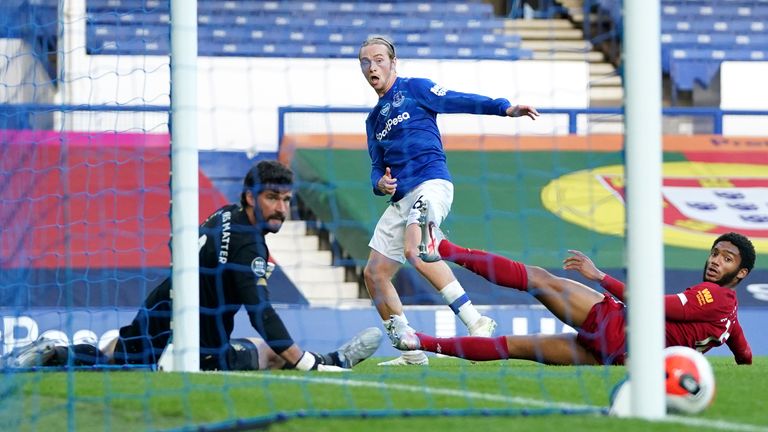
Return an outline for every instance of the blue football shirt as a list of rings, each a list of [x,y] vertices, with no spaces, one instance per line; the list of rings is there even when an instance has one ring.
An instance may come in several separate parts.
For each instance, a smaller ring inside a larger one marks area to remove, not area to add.
[[[397,202],[406,194],[425,181],[433,179],[451,180],[436,118],[438,113],[462,113],[506,116],[506,111],[512,104],[505,98],[494,99],[476,94],[458,92],[445,89],[426,78],[403,78],[399,77],[388,92],[380,98],[378,103],[369,114],[366,120],[367,141],[369,154],[371,158],[371,181],[375,195],[383,195],[375,185],[389,166],[392,176],[397,179],[397,189],[391,201]]]

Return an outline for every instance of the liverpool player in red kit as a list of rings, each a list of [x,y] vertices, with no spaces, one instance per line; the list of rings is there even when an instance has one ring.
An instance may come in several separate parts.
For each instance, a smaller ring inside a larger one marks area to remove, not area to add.
[[[409,337],[405,331],[394,346],[402,350],[417,349],[478,361],[504,359],[524,359],[549,364],[623,364],[626,359],[624,284],[599,270],[589,257],[578,251],[570,251],[571,255],[565,259],[563,268],[580,272],[587,279],[599,282],[611,294],[602,294],[579,282],[553,275],[540,267],[530,266],[488,252],[460,247],[445,239],[437,227],[430,223],[424,223],[422,260],[444,259],[455,262],[499,285],[529,292],[563,322],[577,329],[577,334],[504,336],[493,338],[464,337],[436,338],[420,333]],[[738,320],[738,305],[735,287],[754,268],[755,250],[749,239],[739,233],[726,233],[714,241],[704,268],[703,281],[677,294],[664,296],[666,346],[681,345],[704,351],[727,343],[738,364],[752,364],[752,353]],[[393,316],[393,326],[398,327],[397,317]]]

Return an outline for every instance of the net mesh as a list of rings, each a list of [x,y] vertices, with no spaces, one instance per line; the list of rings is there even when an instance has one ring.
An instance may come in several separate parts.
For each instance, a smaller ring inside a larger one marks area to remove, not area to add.
[[[278,267],[269,282],[271,299],[297,344],[318,353],[332,352],[364,327],[383,327],[362,282],[370,235],[388,203],[372,194],[364,123],[377,98],[362,78],[356,57],[359,43],[372,33],[384,33],[400,44],[398,70],[400,76],[425,76],[449,89],[484,94],[544,108],[538,121],[465,115],[438,116],[455,188],[454,206],[443,226],[451,241],[546,268],[558,276],[575,276],[560,269],[569,248],[578,248],[590,255],[607,273],[623,276],[623,169],[621,109],[594,106],[621,104],[614,90],[604,90],[616,75],[595,65],[585,42],[552,42],[542,47],[523,46],[521,22],[494,18],[489,4],[479,3],[242,1],[199,1],[199,81],[200,215],[202,219],[227,202],[239,202],[243,175],[258,159],[279,158],[296,172],[296,192],[290,220],[266,241]],[[2,355],[32,343],[44,334],[63,343],[84,342],[106,349],[120,327],[129,324],[148,293],[170,275],[169,237],[170,123],[169,1],[142,0],[19,0],[0,6],[0,212],[0,302]],[[624,376],[623,367],[549,367],[530,362],[507,361],[475,363],[435,355],[429,367],[378,367],[375,363],[400,355],[385,339],[373,358],[340,375],[273,371],[190,374],[155,372],[153,366],[129,372],[110,365],[18,368],[4,367],[0,395],[0,429],[151,430],[230,430],[307,417],[333,425],[331,418],[494,416],[606,412],[612,387]],[[701,152],[702,138],[673,137],[664,157],[675,180],[667,183],[667,254],[674,288],[683,288],[691,276],[700,277],[700,259],[690,259],[691,246],[703,250],[721,220],[692,213],[675,188],[702,185],[701,189],[730,186],[731,167],[717,165],[724,153],[747,178],[739,183],[757,203],[766,191],[759,146],[731,144]],[[572,334],[575,330],[546,311],[530,294],[497,286],[458,266],[451,267],[479,311],[498,321],[497,335]],[[440,337],[466,336],[467,330],[432,286],[407,264],[393,280],[413,328]],[[236,316],[233,337],[258,337],[243,310]],[[719,116],[704,112],[705,133],[723,131]],[[759,212],[747,222],[760,243],[766,222]],[[562,21],[541,22],[537,32],[552,35],[562,31]],[[674,133],[693,130],[692,122],[676,122]]]

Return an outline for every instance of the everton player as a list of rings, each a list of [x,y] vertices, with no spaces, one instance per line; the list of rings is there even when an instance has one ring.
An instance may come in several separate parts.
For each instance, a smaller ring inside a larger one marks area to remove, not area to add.
[[[507,99],[492,99],[484,96],[448,90],[427,79],[397,77],[397,60],[394,43],[384,36],[372,36],[362,43],[359,53],[360,66],[365,79],[379,97],[379,101],[367,117],[366,124],[368,149],[371,160],[371,182],[374,195],[390,196],[389,205],[377,224],[369,245],[371,249],[368,262],[364,270],[364,282],[389,333],[389,315],[396,315],[407,324],[400,299],[391,281],[395,274],[406,260],[431,282],[454,312],[475,336],[491,336],[496,326],[492,319],[482,316],[472,304],[463,288],[445,263],[426,263],[418,259],[420,207],[429,201],[430,218],[439,225],[447,215],[453,202],[453,188],[435,116],[440,113],[460,113],[535,118],[539,115],[535,108],[525,105],[512,105]],[[403,356],[380,365],[428,364],[427,356],[420,352],[405,352]]]
[[[626,359],[624,284],[599,270],[589,257],[574,249],[564,261],[563,269],[576,270],[589,280],[597,281],[611,294],[602,294],[576,281],[555,276],[540,267],[529,266],[491,253],[460,247],[446,240],[436,225],[427,223],[424,228],[429,243],[425,245],[423,258],[429,261],[443,259],[455,262],[499,285],[529,292],[563,322],[577,329],[578,334],[507,336],[490,339],[464,337],[439,339],[418,333],[416,337],[405,331],[396,346],[401,349],[420,349],[473,360],[524,359],[549,364],[623,364]],[[704,352],[726,343],[732,352],[737,364],[752,364],[752,353],[738,319],[738,305],[735,286],[751,272],[755,262],[755,250],[750,240],[741,234],[731,232],[719,236],[713,243],[704,267],[703,281],[679,293],[664,296],[666,346],[686,346]],[[407,326],[394,315],[392,325],[397,329]]]

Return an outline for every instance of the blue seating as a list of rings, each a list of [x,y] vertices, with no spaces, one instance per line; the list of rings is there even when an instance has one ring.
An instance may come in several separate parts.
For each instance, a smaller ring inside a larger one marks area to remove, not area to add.
[[[90,12],[113,12],[118,11],[131,12],[169,12],[170,8],[170,1],[166,0],[88,0],[86,9]]]
[[[716,9],[717,16],[710,16],[712,4],[705,6],[689,5],[666,6],[662,9],[668,12],[674,10],[675,14],[663,14],[661,42],[663,72],[668,72],[676,90],[691,91],[696,83],[707,88],[718,72],[721,61],[732,60],[765,60],[764,54],[768,49],[768,25],[764,22],[768,14],[768,6],[745,6],[734,1],[720,4]]]
[[[432,46],[439,45],[463,45],[468,46],[499,45],[507,48],[514,47],[519,47],[521,43],[521,37],[518,35],[503,35],[491,33],[484,31],[464,31],[459,33],[408,33],[404,34],[396,33],[392,34],[393,39],[397,41],[404,41],[409,44],[418,45],[420,44]]]
[[[400,56],[416,55],[437,58],[531,58],[531,53],[520,49],[520,37],[502,35],[503,21],[493,18],[492,5],[479,1],[430,2],[425,0],[356,1],[200,0],[198,7],[199,50],[201,55],[299,57],[356,57],[360,42],[372,34],[386,34],[397,42]],[[142,46],[151,54],[164,54],[168,47],[170,13],[168,0],[88,0],[87,5],[87,49],[90,54],[141,54]]]
[[[532,52],[528,50],[518,49],[497,48],[484,46],[476,47],[457,47],[445,46],[427,47],[429,46],[417,47],[409,45],[399,48],[400,55],[404,57],[425,58],[434,58],[457,59],[478,58],[504,60],[511,60],[532,59]]]
[[[695,82],[706,87],[717,74],[721,62],[725,60],[761,60],[768,47],[768,0],[661,0],[661,40],[662,68],[665,73],[669,73],[676,90],[692,90]],[[596,0],[601,11],[611,17],[617,28],[621,29],[621,2],[617,0]]]
[[[299,41],[304,43],[338,45],[340,44],[357,45],[371,33],[365,29],[349,29],[330,32],[323,29],[312,28],[305,30],[295,30],[284,28],[270,31],[243,29],[227,27],[216,28],[212,27],[205,27],[200,29],[201,39],[254,40],[281,42]],[[464,45],[469,46],[486,44],[509,48],[519,47],[522,39],[517,35],[498,35],[481,30],[456,33],[389,32],[387,34],[400,44],[405,44],[417,46],[445,44],[452,45]]]
[[[315,14],[329,16],[344,14],[390,16],[408,16],[416,14],[428,14],[434,16],[466,16],[492,18],[494,9],[491,4],[480,2],[458,2],[398,1],[379,2],[373,1],[346,1],[342,2],[326,1],[264,1],[242,0],[225,0],[221,1],[201,1],[198,5],[198,12],[202,14],[233,13],[237,14],[262,15],[286,13],[295,14]],[[89,12],[169,12],[171,3],[167,0],[89,0],[87,6]]]
[[[689,49],[704,49],[725,51],[740,50],[749,50],[753,51],[768,50],[768,34],[744,34],[722,33],[704,33],[700,34],[686,33],[666,33],[661,35],[662,49],[662,67],[664,72],[670,72],[670,66],[673,60],[673,52],[685,52]],[[678,58],[682,58],[683,54],[678,54]],[[708,85],[709,81],[704,82]]]
[[[693,90],[695,82],[707,88],[716,75],[722,61],[763,61],[768,60],[768,50],[738,50],[730,49],[726,50],[700,49],[679,49],[672,52],[669,68],[670,77],[675,84],[676,89],[689,91]]]
[[[662,20],[670,19],[681,18],[695,19],[699,17],[708,17],[721,19],[725,20],[742,17],[758,17],[768,15],[768,2],[764,6],[743,5],[735,5],[727,7],[719,7],[716,5],[689,5],[685,4],[681,5],[673,5],[673,4],[662,6]]]
[[[17,38],[25,40],[30,45],[35,47],[31,52],[43,66],[51,79],[55,79],[57,75],[56,66],[52,59],[55,58],[59,28],[57,16],[58,10],[58,0],[21,0],[12,2],[0,1],[0,38]]]
[[[115,25],[124,24],[145,25],[162,24],[167,25],[170,21],[169,13],[165,12],[155,12],[149,13],[141,11],[102,11],[98,10],[93,12],[89,11],[87,14],[87,19],[88,25]]]
[[[98,46],[89,46],[89,51],[93,54],[103,54],[112,55],[117,54],[140,55],[160,55],[167,52],[170,48],[168,38],[160,38],[156,39],[144,38],[114,39],[108,38],[102,38]]]
[[[135,25],[129,24],[127,25],[99,25],[87,27],[86,32],[88,38],[94,38],[104,40],[112,40],[117,41],[137,38],[162,39],[162,38],[169,39],[169,31],[167,25]]]
[[[711,5],[715,3],[719,6],[728,7],[737,6],[768,5],[768,0],[661,0],[661,6],[690,5],[694,6],[699,5]]]
[[[768,51],[768,26],[765,21],[768,16],[768,1],[759,1],[733,0],[727,1],[721,0],[717,2],[694,2],[674,5],[666,4],[662,7],[662,69],[668,73],[674,85],[674,91],[692,91],[696,83],[706,88],[717,75],[721,62],[729,60],[766,60]]]
[[[750,19],[733,19],[729,20],[723,19],[699,17],[698,18],[675,20],[666,20],[662,21],[661,26],[662,33],[675,32],[681,32],[704,33],[712,32],[725,33],[768,33],[768,26],[763,19],[766,17],[750,17]]]
[[[334,58],[342,58],[353,57],[357,55],[358,45],[335,45],[323,44],[254,42],[240,43],[222,43],[214,41],[204,41],[199,46],[200,55],[211,56],[258,56],[281,57]],[[452,59],[465,58],[484,58],[488,59],[509,60],[528,59],[532,58],[532,54],[529,50],[486,47],[455,47],[443,46],[439,47],[415,46],[408,45],[402,48],[403,56],[410,57],[435,58],[448,58]],[[142,45],[138,42],[119,46],[108,45],[103,52],[108,55],[110,49],[128,50],[133,52],[141,49]]]

